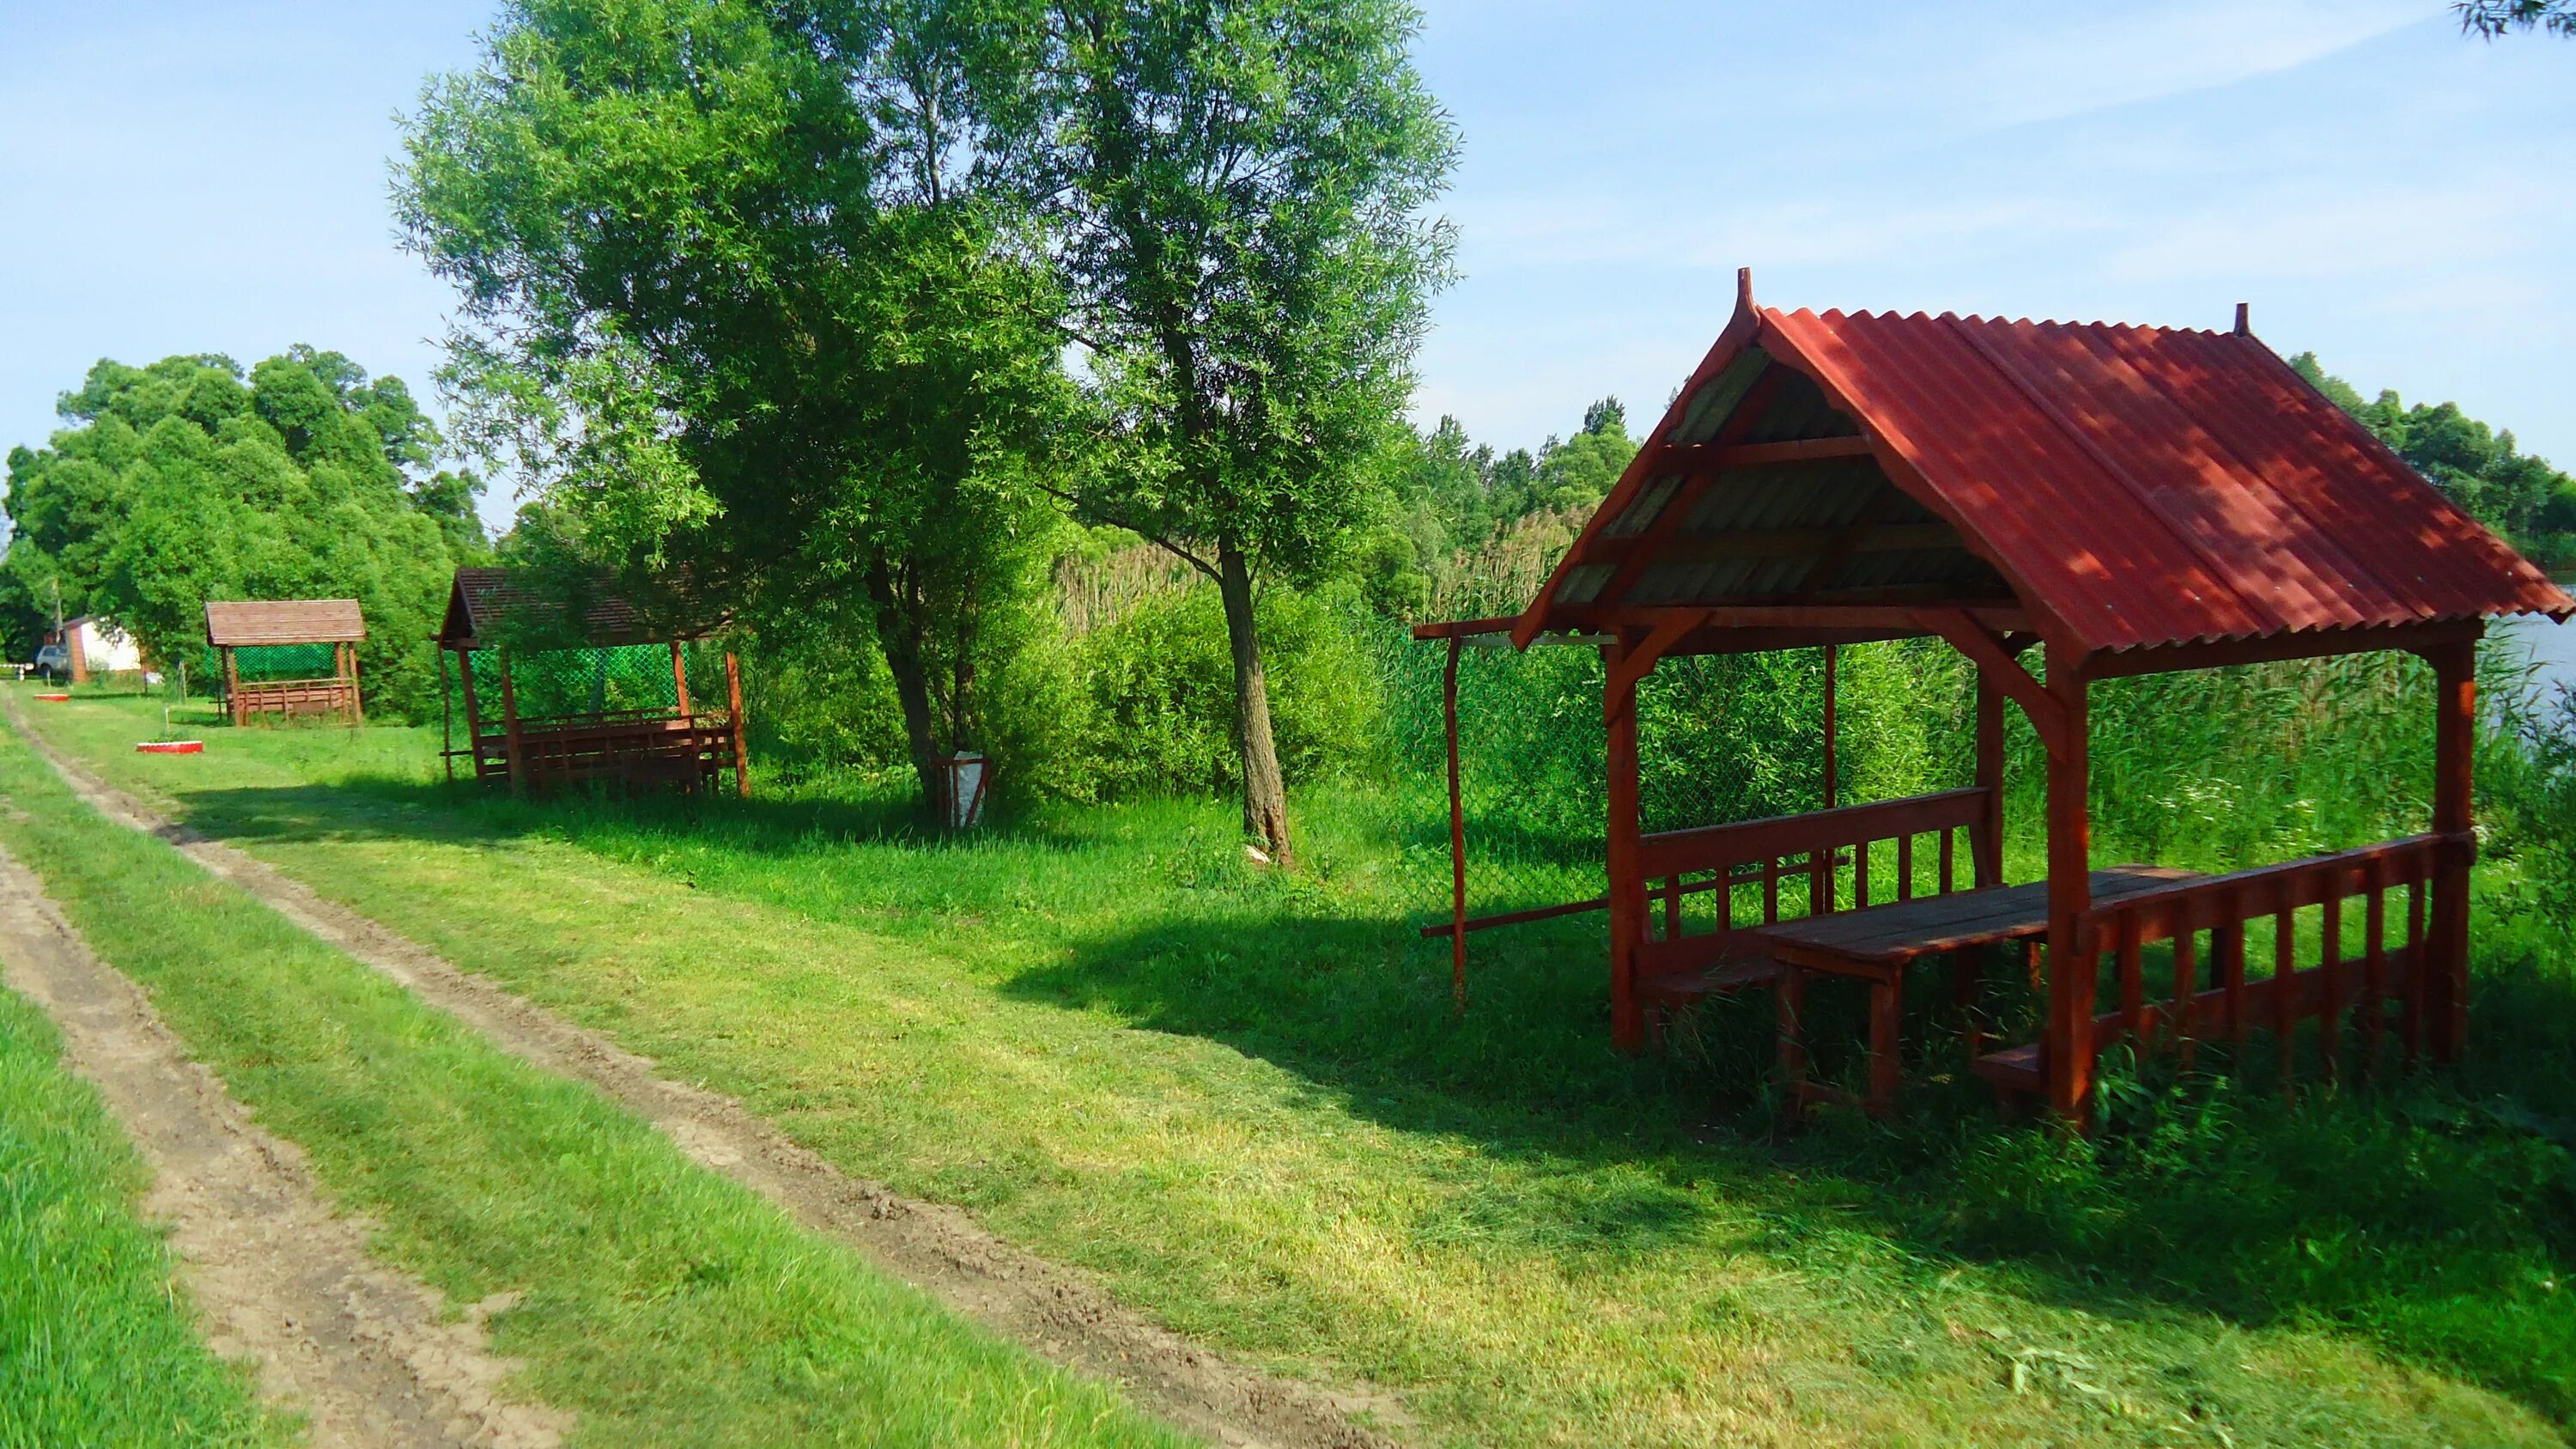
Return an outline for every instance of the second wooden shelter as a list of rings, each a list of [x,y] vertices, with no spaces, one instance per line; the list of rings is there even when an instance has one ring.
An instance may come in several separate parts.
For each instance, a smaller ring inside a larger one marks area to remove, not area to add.
[[[219,654],[230,715],[235,726],[263,717],[336,716],[353,725],[364,723],[356,646],[367,636],[360,604],[352,599],[208,602],[205,607],[207,639]]]
[[[612,593],[589,591],[577,625],[566,626],[566,606],[506,569],[459,568],[439,637],[443,692],[447,689],[448,655],[455,657],[467,741],[456,744],[450,715],[445,755],[450,779],[460,758],[474,779],[538,795],[559,785],[608,780],[629,786],[663,784],[693,791],[711,787],[730,769],[737,795],[749,795],[739,660],[730,650],[722,654],[723,707],[709,709],[692,688],[685,646],[712,634],[712,626],[653,628],[633,605]]]
[[[1611,1032],[1622,1049],[1641,1048],[1660,1014],[1744,986],[1776,988],[1782,1070],[1798,1100],[1835,1095],[1805,1080],[1804,991],[1812,978],[1848,979],[1871,993],[1868,1105],[1884,1111],[1896,1092],[1900,999],[1909,965],[1948,956],[1964,996],[1992,948],[2020,946],[2047,998],[2038,1040],[1998,1049],[1971,1037],[1974,1068],[1999,1088],[2080,1118],[2105,1047],[2176,1048],[2268,1030],[2287,1069],[2300,1023],[2316,1022],[2322,1063],[2332,1071],[2348,1019],[2374,1052],[2392,1029],[2406,1052],[2452,1058],[2465,1044],[2475,646],[2490,615],[2576,613],[2576,603],[2251,336],[2241,307],[2234,332],[1758,308],[1744,276],[1733,318],[1537,596],[1519,616],[1421,627],[1450,648],[1455,947],[1462,981],[1467,914],[1454,721],[1456,648],[1478,634],[1581,637],[1605,656]],[[2408,651],[2432,667],[2436,766],[2429,828],[2400,840],[2221,875],[2150,866],[2099,870],[2091,859],[2089,699],[2098,680],[2373,650]],[[1639,820],[1637,685],[1665,657],[1844,645],[1914,637],[1945,639],[1977,668],[1973,787],[1747,823],[1645,834]],[[2004,710],[2024,713],[2046,751],[2046,879],[2003,882]],[[2171,986],[2148,998],[2145,955],[2169,954]],[[2249,925],[2272,959],[2248,971]]]

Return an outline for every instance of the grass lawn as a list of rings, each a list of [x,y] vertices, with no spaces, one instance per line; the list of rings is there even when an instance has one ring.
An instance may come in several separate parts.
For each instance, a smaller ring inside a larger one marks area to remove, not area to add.
[[[154,840],[109,823],[76,799],[13,733],[0,742],[0,841],[34,870],[101,957],[143,985],[165,1020],[269,1130],[300,1143],[335,1202],[379,1225],[372,1249],[462,1303],[520,1294],[491,1324],[496,1351],[525,1360],[524,1390],[579,1417],[578,1443],[1177,1446],[1182,1438],[1143,1421],[1106,1388],[1075,1380],[965,1324],[837,1245],[800,1230],[759,1197],[696,1166],[653,1130],[589,1090],[523,1064]],[[58,1293],[89,1278],[63,1267],[97,1259],[105,1337],[80,1324],[67,1369],[30,1359],[39,1380],[63,1372],[74,1395],[111,1390],[117,1375],[162,1379],[134,1410],[247,1420],[220,1373],[188,1354],[157,1295],[164,1266],[149,1238],[82,1220],[93,1199],[129,1190],[131,1166],[114,1156],[61,1171],[60,1212],[45,1214],[46,1181],[30,1178],[33,1275],[14,1235],[0,1273],[0,1304],[31,1303],[33,1342],[61,1335],[63,1311],[27,1284]],[[57,1160],[96,1125],[96,1111],[57,1085],[63,1123],[25,1135],[34,1161]],[[19,1058],[45,1054],[41,1034],[0,1059],[0,1122],[46,1104]],[[20,1178],[13,1159],[1,1208],[19,1213]],[[116,1442],[71,1433],[6,1443]],[[0,1388],[21,1372],[15,1353],[0,1362]]]
[[[1052,813],[959,845],[911,840],[887,813],[827,790],[743,803],[525,806],[436,785],[433,734],[391,729],[208,730],[205,756],[154,759],[129,750],[160,723],[131,704],[28,705],[47,735],[340,900],[758,1110],[844,1168],[971,1209],[1007,1238],[1090,1269],[1180,1331],[1285,1368],[1394,1390],[1429,1444],[1658,1444],[1707,1442],[2556,1443],[2576,1414],[2576,1177],[2560,1124],[2576,1117],[2576,1014],[2564,951],[2538,922],[2495,905],[2482,917],[2477,1062],[2464,1072],[2278,1106],[2266,1092],[2137,1081],[2097,1141],[1998,1126],[1972,1085],[1925,1083],[1895,1127],[1840,1120],[1785,1143],[1768,1138],[1752,1088],[1766,1002],[1721,1015],[1697,1051],[1627,1062],[1608,1050],[1597,924],[1496,934],[1463,1021],[1448,1013],[1445,948],[1414,939],[1392,851],[1325,793],[1302,798],[1304,874],[1283,882],[1242,867],[1230,807],[1186,802]],[[2514,895],[2509,867],[2485,878],[2495,902]]]
[[[249,1374],[219,1360],[197,1339],[187,1301],[173,1280],[175,1261],[163,1237],[134,1217],[146,1171],[89,1086],[63,1070],[60,1039],[41,1011],[0,987],[0,1446],[188,1444],[194,1446],[247,1446],[291,1442],[287,1426],[262,1412]]]

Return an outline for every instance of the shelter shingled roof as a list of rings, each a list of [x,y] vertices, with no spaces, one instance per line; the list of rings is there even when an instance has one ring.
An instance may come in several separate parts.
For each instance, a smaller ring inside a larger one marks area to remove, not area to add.
[[[208,641],[218,648],[361,641],[367,636],[359,603],[353,599],[321,599],[317,600],[209,602],[204,606]]]
[[[2241,327],[2230,333],[2124,325],[1757,308],[1745,281],[1733,319],[1513,632],[1524,644],[1543,629],[1596,627],[1622,610],[1699,606],[2019,605],[2044,633],[2086,652],[2455,621],[2524,612],[2567,618],[2576,603]]]
[[[541,621],[559,613],[561,606],[513,570],[497,567],[459,567],[439,637],[441,644],[472,647],[486,641],[492,627],[511,614]],[[587,592],[580,638],[590,645],[617,645],[699,637],[721,627],[721,618],[659,631],[629,599],[596,587]]]

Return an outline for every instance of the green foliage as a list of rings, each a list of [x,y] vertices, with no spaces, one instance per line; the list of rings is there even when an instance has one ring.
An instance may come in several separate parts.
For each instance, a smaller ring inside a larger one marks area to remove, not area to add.
[[[1157,593],[1083,634],[1063,636],[1028,662],[1019,756],[1028,789],[1052,799],[1097,800],[1235,790],[1241,786],[1239,755],[1231,735],[1233,676],[1222,607],[1214,589],[1200,584]],[[1280,763],[1293,780],[1314,780],[1376,764],[1380,756],[1385,703],[1347,590],[1319,595],[1273,586],[1258,600],[1259,627],[1278,682],[1271,699]]]
[[[202,612],[207,600],[356,597],[370,629],[359,653],[371,707],[416,715],[435,705],[435,673],[430,644],[453,568],[484,551],[473,500],[481,485],[468,474],[424,474],[439,438],[398,378],[373,380],[341,354],[299,347],[261,362],[247,375],[223,356],[176,356],[142,369],[104,360],[58,405],[66,425],[43,450],[13,449],[6,506],[15,535],[0,571],[0,608],[13,650],[32,651],[35,631],[49,626],[58,588],[64,614],[101,613],[127,629],[161,668],[185,659],[198,681],[214,677]]]
[[[88,1086],[73,1079],[58,1060],[62,1043],[40,1012],[15,995],[0,989],[0,1246],[0,1445],[179,1444],[246,1447],[284,1441],[283,1426],[264,1421],[249,1375],[222,1363],[196,1338],[187,1297],[172,1290],[175,1258],[160,1234],[137,1219],[135,1207],[148,1176]]]
[[[412,243],[466,299],[449,380],[468,394],[467,429],[479,449],[512,457],[544,493],[543,523],[578,563],[608,565],[630,587],[684,569],[696,595],[776,637],[829,626],[841,632],[814,652],[841,659],[872,645],[887,664],[924,791],[936,795],[944,753],[991,731],[977,681],[1007,662],[1055,524],[1044,497],[1073,393],[1058,364],[1054,283],[1016,248],[1010,217],[993,206],[972,142],[1009,70],[1000,17],[847,3],[797,7],[662,0],[535,0],[509,8],[476,70],[438,80],[412,122],[397,203]],[[867,610],[818,605],[855,594]]]
[[[1536,456],[1522,449],[1498,455],[1490,445],[1471,445],[1460,423],[1445,415],[1429,434],[1403,428],[1389,446],[1384,465],[1389,495],[1384,518],[1362,538],[1347,566],[1374,608],[1390,617],[1415,618],[1450,609],[1463,592],[1480,595],[1468,577],[1494,550],[1498,535],[1541,513],[1583,518],[1605,497],[1636,452],[1637,443],[1627,434],[1624,409],[1614,396],[1588,406],[1580,429],[1567,441],[1551,435]],[[1526,596],[1488,601],[1491,609],[1515,609],[1527,601]]]
[[[1373,464],[1408,398],[1411,358],[1427,323],[1427,297],[1447,276],[1452,230],[1420,214],[1442,189],[1456,153],[1456,136],[1407,55],[1420,16],[1401,0],[1223,0],[1190,8],[1122,0],[1066,0],[1050,7],[1049,55],[1032,76],[1041,128],[1022,141],[1040,214],[1062,259],[1074,334],[1089,347],[1097,397],[1118,426],[1118,464],[1085,481],[1083,504],[1108,522],[1209,554],[1231,549],[1292,578],[1326,565],[1372,509]]]
[[[2291,366],[2343,409],[2361,421],[2460,507],[2528,552],[2551,562],[2576,554],[2576,479],[2536,456],[2520,453],[2513,434],[2466,416],[2455,403],[2405,405],[2397,393],[2386,389],[2367,402],[2348,382],[2324,372],[2312,351],[2291,359]]]

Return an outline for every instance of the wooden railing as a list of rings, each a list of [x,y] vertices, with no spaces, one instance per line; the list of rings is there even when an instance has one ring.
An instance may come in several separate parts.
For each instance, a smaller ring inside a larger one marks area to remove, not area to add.
[[[1970,788],[1791,816],[1646,835],[1640,841],[1639,862],[1650,901],[1660,902],[1661,936],[1638,943],[1638,976],[1644,981],[1695,975],[1737,959],[1740,932],[1787,918],[1912,898],[1925,888],[1941,894],[1998,883],[1999,867],[1992,836],[1995,800],[1991,790]],[[1687,901],[1708,892],[1718,897],[1710,928],[1692,933]],[[1759,905],[1739,919],[1737,891],[1755,894]],[[1893,868],[1873,878],[1873,855],[1888,855]],[[1803,886],[1784,900],[1783,882]],[[1928,859],[1916,844],[1930,837]],[[1929,881],[1921,880],[1921,865],[1932,866]]]
[[[2093,1051],[2126,1039],[2144,1051],[2174,1050],[2188,1062],[2198,1041],[2224,1039],[2240,1049],[2257,1025],[2274,1034],[2286,1081],[2293,1064],[2297,1023],[2312,1019],[2319,1023],[2319,1056],[2329,1076],[2338,1069],[2346,1016],[2356,1016],[2365,1060],[2377,1063],[2388,1027],[2387,1004],[2397,1001],[2402,1049],[2410,1062],[2427,1044],[2428,906],[2432,883],[2446,866],[2465,865],[2474,851],[2473,835],[2421,835],[2299,861],[2184,882],[2124,898],[2077,918],[2083,961],[2096,969],[2105,955],[2114,960],[2117,1007],[2094,1018]],[[2169,942],[2172,984],[2155,1000],[2146,996],[2145,947]],[[2248,927],[2268,922],[2270,967],[2268,975],[2248,980]],[[2303,927],[2299,913],[2312,909],[2315,919]]]
[[[521,766],[532,788],[543,790],[549,783],[611,778],[633,783],[697,784],[713,780],[737,762],[732,720],[721,712],[680,714],[668,707],[525,718],[519,721],[517,744]],[[507,731],[477,734],[468,747],[447,753],[471,758],[476,777],[496,783],[509,780],[511,739]]]

